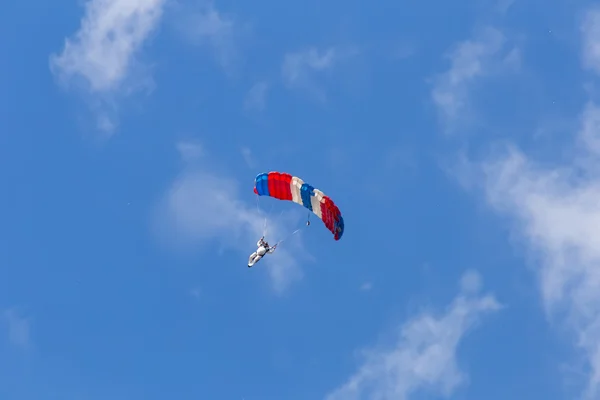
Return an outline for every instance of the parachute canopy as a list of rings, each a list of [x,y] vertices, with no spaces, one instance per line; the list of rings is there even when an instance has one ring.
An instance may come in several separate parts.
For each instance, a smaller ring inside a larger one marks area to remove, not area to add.
[[[338,208],[331,199],[319,190],[306,183],[300,178],[291,175],[287,173],[278,172],[262,173],[256,176],[255,181],[254,193],[260,196],[268,196],[283,200],[292,201],[303,206],[311,211],[321,219],[325,225],[334,235],[336,241],[342,237],[344,230],[344,221]]]

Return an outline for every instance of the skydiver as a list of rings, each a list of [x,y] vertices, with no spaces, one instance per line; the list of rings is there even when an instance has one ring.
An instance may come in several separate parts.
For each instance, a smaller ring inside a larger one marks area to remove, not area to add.
[[[257,243],[257,251],[251,254],[249,258],[248,264],[248,268],[252,267],[255,264],[266,254],[269,253],[269,254],[274,252],[277,246],[270,247],[268,243],[264,240],[264,236],[259,239]]]

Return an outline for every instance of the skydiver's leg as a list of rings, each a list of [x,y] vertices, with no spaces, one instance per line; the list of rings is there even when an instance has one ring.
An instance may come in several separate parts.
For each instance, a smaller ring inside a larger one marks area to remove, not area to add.
[[[257,252],[255,252],[251,254],[248,261],[248,267],[250,267],[254,265],[257,260],[254,259],[257,257]]]
[[[248,264],[248,267],[251,267],[257,263],[262,257],[261,255],[256,255],[251,263]]]

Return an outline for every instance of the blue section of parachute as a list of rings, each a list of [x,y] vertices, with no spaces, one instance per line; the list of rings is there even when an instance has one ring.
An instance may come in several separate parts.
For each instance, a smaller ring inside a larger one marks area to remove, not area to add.
[[[255,180],[255,185],[257,192],[258,195],[263,196],[268,196],[270,195],[269,191],[268,182],[268,173],[262,173],[258,175],[257,176]]]
[[[313,211],[312,207],[311,198],[311,197],[315,195],[314,191],[314,187],[306,183],[304,183],[301,187],[300,193],[302,202],[304,207],[305,207],[311,211]]]
[[[339,220],[334,222],[334,229],[337,231],[336,240],[338,240],[343,236],[344,230],[344,220],[342,216],[340,215],[338,215]]]

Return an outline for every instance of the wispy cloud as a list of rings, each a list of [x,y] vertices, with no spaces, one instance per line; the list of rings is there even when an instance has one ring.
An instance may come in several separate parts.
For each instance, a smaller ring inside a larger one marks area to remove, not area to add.
[[[269,86],[266,82],[258,82],[251,88],[246,96],[244,103],[244,109],[247,111],[254,110],[259,111],[263,111],[266,106],[266,97]]]
[[[547,314],[576,335],[576,343],[585,355],[589,368],[589,378],[585,394],[589,399],[597,399],[600,392],[600,202],[600,105],[590,101],[581,112],[578,131],[575,136],[571,162],[553,166],[541,166],[515,147],[509,145],[500,153],[491,158],[479,169],[475,163],[464,164],[469,172],[471,182],[483,182],[487,201],[497,211],[511,218],[515,230],[535,256],[533,265],[540,284],[542,298]],[[600,15],[597,9],[592,9],[585,17],[582,24],[584,66],[600,73]]]
[[[492,295],[478,295],[480,279],[472,271],[463,280],[461,291],[442,315],[424,313],[403,324],[397,342],[385,348],[371,349],[364,351],[365,360],[356,373],[349,378],[346,383],[328,395],[327,400],[391,399],[402,400],[408,399],[410,395],[422,390],[430,390],[449,397],[466,380],[466,374],[459,369],[457,362],[457,347],[467,332],[479,322],[483,314],[498,310],[501,306]]]
[[[203,148],[201,144],[196,142],[178,142],[176,147],[183,162],[188,163],[193,162],[201,158],[205,154]]]
[[[183,5],[180,11],[181,16],[178,20],[180,30],[193,44],[201,46],[207,46],[211,48],[220,66],[224,68],[228,73],[233,73],[236,67],[236,63],[240,61],[240,54],[237,42],[249,33],[249,27],[237,21],[231,16],[225,15],[216,8],[212,2],[202,2],[200,6]]]
[[[82,20],[79,31],[71,38],[66,39],[64,47],[60,55],[51,55],[51,64],[53,71],[65,78],[70,79],[78,77],[84,78],[92,92],[104,92],[118,89],[128,75],[134,57],[158,23],[162,14],[163,0],[90,0],[86,5],[86,13]]]
[[[256,163],[253,157],[252,153],[250,149],[244,146],[241,150],[242,155],[244,159],[244,160],[249,168],[254,168],[256,167]]]
[[[282,74],[284,81],[289,88],[300,88],[307,91],[316,96],[318,100],[323,101],[327,98],[324,90],[316,83],[316,74],[331,73],[335,66],[344,60],[357,54],[357,50],[352,48],[345,49],[334,47],[330,47],[324,50],[320,50],[315,47],[311,47],[302,51],[289,53],[284,56],[282,67]]]
[[[511,49],[507,54],[503,54],[506,42],[505,36],[497,29],[488,27],[480,31],[475,38],[458,44],[449,54],[450,68],[444,73],[436,77],[433,82],[432,98],[439,111],[442,122],[449,131],[453,130],[457,122],[465,120],[470,112],[469,93],[472,84],[481,78],[498,70],[498,65],[518,66],[519,60],[519,52],[515,49]]]
[[[198,163],[189,162],[186,168],[167,192],[159,208],[157,217],[158,231],[163,239],[171,245],[186,247],[190,244],[194,247],[218,243],[223,250],[234,251],[238,260],[238,268],[246,268],[248,257],[256,248],[256,242],[263,232],[264,216],[259,214],[255,204],[248,204],[240,199],[237,181]],[[301,236],[296,235],[293,240],[286,241],[285,245],[260,261],[260,268],[268,268],[276,292],[282,292],[294,281],[303,277],[297,260],[306,253],[302,247]],[[269,221],[267,239],[272,242],[283,238],[294,230],[297,222],[294,217],[285,214],[275,221]],[[179,149],[189,149],[190,145],[179,144]]]
[[[8,339],[12,345],[25,349],[29,348],[31,343],[30,334],[30,326],[31,322],[30,319],[23,316],[15,309],[8,309],[3,312],[3,318],[8,330]]]
[[[515,148],[510,148],[506,155],[488,163],[485,169],[487,186],[486,190],[488,202],[498,210],[514,218],[517,230],[537,254],[535,267],[540,280],[541,292],[547,312],[564,320],[576,333],[578,345],[586,352],[591,370],[588,391],[589,398],[596,398],[600,393],[600,205],[600,171],[597,164],[590,167],[565,166],[548,169],[540,167]],[[600,118],[600,108],[594,106],[594,115],[586,118]],[[597,124],[595,134],[600,135]],[[589,153],[581,156],[588,157]]]
[[[199,287],[195,287],[191,289],[189,293],[195,300],[199,300],[201,296],[202,292],[201,288]]]
[[[91,0],[86,3],[84,16],[79,29],[72,37],[66,39],[62,53],[50,55],[50,65],[53,72],[64,83],[83,83],[82,87],[90,93],[105,98],[120,92],[132,91],[135,86],[148,84],[147,77],[140,78],[143,74],[130,74],[135,65],[135,57],[158,24],[162,15],[165,0]],[[112,132],[115,124],[107,112],[101,112],[98,121],[98,128]],[[127,78],[131,78],[126,86]]]
[[[585,67],[599,74],[600,74],[600,8],[594,8],[586,13],[581,26],[581,31],[583,39],[583,51],[582,53],[583,63]]]
[[[321,52],[317,49],[313,47],[305,51],[293,53],[289,53],[285,55],[282,70],[283,75],[286,81],[292,85],[306,79],[306,76],[313,71],[321,71],[330,69],[334,66],[336,59],[336,52],[335,48],[329,48],[326,50]]]
[[[517,0],[497,0],[495,3],[495,8],[498,13],[502,14],[506,14],[515,2]]]

